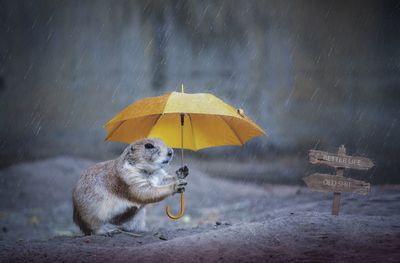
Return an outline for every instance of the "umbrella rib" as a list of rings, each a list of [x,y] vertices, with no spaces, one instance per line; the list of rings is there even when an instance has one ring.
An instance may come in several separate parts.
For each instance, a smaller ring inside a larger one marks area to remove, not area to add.
[[[114,133],[122,124],[126,122],[126,120],[122,120],[124,121],[120,122],[120,124],[115,127],[109,134],[106,138],[105,140],[107,141]]]
[[[232,128],[224,118],[225,117],[223,117],[219,115],[219,116],[226,124],[228,126],[238,139],[242,146],[243,145],[244,145],[243,141],[241,139],[238,135],[236,131]]]
[[[193,124],[192,119],[190,114],[188,114],[190,122],[192,134],[194,148],[196,149],[197,148],[196,145],[195,135],[193,129]]]
[[[166,107],[168,103],[168,99],[169,99],[172,93],[170,93],[166,102],[161,113],[160,113],[158,117],[153,124],[151,128],[146,137],[150,136],[149,135],[152,131],[155,126],[161,117],[163,114],[164,116],[164,112]]]
[[[148,132],[146,137],[148,137],[151,133],[153,129],[156,125],[159,120],[163,114],[162,112],[160,115],[159,113],[159,115],[152,125],[151,129],[148,131],[150,132]]]

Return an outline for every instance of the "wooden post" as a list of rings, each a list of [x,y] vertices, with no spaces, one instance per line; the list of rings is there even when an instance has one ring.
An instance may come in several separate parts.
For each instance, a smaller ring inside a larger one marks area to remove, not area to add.
[[[333,192],[332,215],[339,215],[341,193],[344,192],[356,193],[361,195],[365,195],[369,193],[371,188],[369,183],[362,181],[344,177],[344,173],[345,169],[368,170],[374,166],[374,163],[368,158],[357,156],[347,156],[345,146],[341,145],[337,153],[333,153],[317,150],[309,150],[309,162],[312,164],[320,164],[329,166],[335,168],[336,172],[336,175],[316,173],[303,178],[304,181],[309,188],[314,191],[327,192]]]
[[[332,210],[332,215],[339,215],[340,205],[341,192],[334,192]],[[346,154],[346,150],[343,144],[339,147],[338,154],[340,156],[345,156]],[[345,168],[336,168],[336,176],[340,176],[343,177],[344,171]]]

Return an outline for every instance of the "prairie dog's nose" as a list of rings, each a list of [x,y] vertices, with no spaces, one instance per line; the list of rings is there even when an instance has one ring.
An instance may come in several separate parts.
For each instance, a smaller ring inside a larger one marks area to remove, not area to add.
[[[173,152],[174,151],[170,148],[169,147],[167,155],[170,156],[172,156]]]

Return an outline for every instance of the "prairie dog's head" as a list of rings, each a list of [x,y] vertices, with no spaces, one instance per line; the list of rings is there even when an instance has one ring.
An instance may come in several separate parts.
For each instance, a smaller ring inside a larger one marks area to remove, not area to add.
[[[173,154],[173,150],[164,144],[164,143],[161,139],[153,138],[146,138],[135,142],[128,146],[123,153],[124,163],[142,169],[149,171],[152,171],[160,169],[167,165],[172,160]]]

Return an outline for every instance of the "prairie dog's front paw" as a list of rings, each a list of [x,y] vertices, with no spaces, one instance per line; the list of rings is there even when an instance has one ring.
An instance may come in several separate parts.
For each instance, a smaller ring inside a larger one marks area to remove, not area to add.
[[[189,170],[187,166],[185,164],[184,166],[179,168],[176,172],[176,174],[179,179],[183,179],[187,177],[189,173]]]
[[[185,186],[187,185],[187,181],[184,179],[178,179],[175,185],[175,189],[174,189],[176,193],[181,193],[185,191]]]

